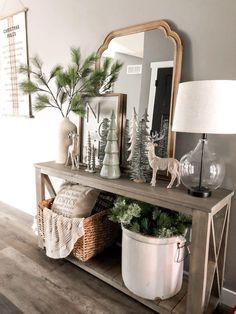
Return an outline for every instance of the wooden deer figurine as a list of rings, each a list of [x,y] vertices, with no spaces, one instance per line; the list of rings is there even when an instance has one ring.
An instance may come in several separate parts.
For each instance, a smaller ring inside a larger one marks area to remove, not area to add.
[[[155,148],[157,145],[156,141],[163,139],[164,135],[163,135],[159,137],[157,133],[156,133],[150,137],[150,142],[147,143],[148,157],[149,163],[153,171],[152,174],[152,179],[150,183],[153,186],[157,185],[156,184],[156,175],[158,170],[167,170],[171,175],[171,180],[167,187],[167,188],[171,188],[176,178],[177,178],[177,185],[175,186],[179,186],[180,182],[179,163],[179,161],[173,158],[164,158],[158,157],[155,153]]]
[[[68,151],[66,163],[65,165],[68,166],[70,163],[70,159],[72,165],[71,169],[74,170],[79,168],[79,135],[75,132],[70,132],[68,135],[68,137],[72,139],[72,144],[68,147]]]

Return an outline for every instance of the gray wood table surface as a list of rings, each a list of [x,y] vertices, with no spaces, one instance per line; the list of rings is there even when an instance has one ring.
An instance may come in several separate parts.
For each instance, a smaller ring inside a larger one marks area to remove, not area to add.
[[[178,188],[166,189],[168,181],[157,181],[157,186],[153,187],[148,184],[137,184],[124,177],[116,180],[109,180],[100,177],[98,173],[91,174],[81,170],[72,171],[70,168],[52,161],[35,164],[36,178],[36,187],[37,203],[45,198],[46,188],[52,198],[56,193],[49,177],[54,177],[89,186],[120,195],[128,197],[187,214],[192,215],[192,226],[191,249],[189,274],[187,292],[185,296],[169,311],[163,310],[160,306],[154,307],[151,302],[142,302],[146,305],[153,309],[157,309],[161,313],[186,313],[191,314],[212,313],[220,301],[221,291],[223,284],[228,230],[231,200],[235,192],[224,189],[218,189],[208,198],[198,198],[188,195],[184,188]],[[39,235],[38,243],[40,247],[44,247],[43,240]],[[123,287],[121,290],[126,293]]]

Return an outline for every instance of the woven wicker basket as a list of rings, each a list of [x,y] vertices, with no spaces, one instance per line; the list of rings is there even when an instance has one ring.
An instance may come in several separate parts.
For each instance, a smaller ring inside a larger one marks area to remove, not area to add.
[[[113,244],[116,239],[118,234],[119,226],[107,219],[107,210],[103,210],[89,217],[84,219],[84,236],[78,239],[74,246],[72,253],[75,257],[84,262],[88,260],[97,254],[101,252],[107,247]],[[38,224],[38,229],[39,234],[43,239],[45,238],[44,233],[43,208],[46,207],[50,209],[53,202],[53,198],[48,200],[45,200],[39,203],[37,216]]]

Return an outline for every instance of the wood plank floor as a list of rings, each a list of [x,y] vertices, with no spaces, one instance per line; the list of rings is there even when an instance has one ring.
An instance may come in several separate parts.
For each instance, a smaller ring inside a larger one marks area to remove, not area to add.
[[[0,203],[0,314],[33,314],[37,313],[50,314],[91,314],[126,314],[132,313],[139,314],[154,313],[154,312],[89,274],[65,260],[54,260],[47,258],[42,250],[37,247],[37,239],[31,228],[32,222],[32,217],[1,202]],[[219,309],[216,313],[226,313]]]

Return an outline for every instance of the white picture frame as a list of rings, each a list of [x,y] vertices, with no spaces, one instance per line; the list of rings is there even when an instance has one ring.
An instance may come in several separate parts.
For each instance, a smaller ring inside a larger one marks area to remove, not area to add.
[[[91,139],[91,144],[95,146],[96,155],[95,162],[97,168],[99,166],[99,162],[98,158],[100,138],[99,133],[99,128],[102,123],[104,118],[110,119],[112,111],[113,109],[116,117],[117,132],[119,152],[122,157],[122,151],[124,140],[123,141],[124,132],[123,132],[125,120],[126,110],[126,95],[118,93],[112,93],[110,94],[106,94],[99,96],[94,97],[90,97],[85,100],[85,117],[80,119],[80,163],[86,164],[88,134],[89,131]]]

